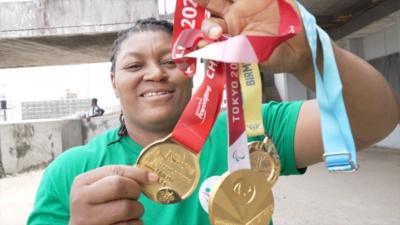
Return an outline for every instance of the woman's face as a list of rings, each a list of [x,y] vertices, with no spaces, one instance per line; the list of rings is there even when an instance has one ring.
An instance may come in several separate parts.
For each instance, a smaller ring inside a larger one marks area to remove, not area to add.
[[[144,131],[148,131],[161,132],[166,131],[171,132],[179,118],[191,96],[192,81],[184,76],[172,59],[170,47],[171,36],[165,32],[161,31],[144,31],[146,32],[133,33],[126,39],[121,44],[119,52],[116,57],[115,72],[111,77],[114,90],[120,99],[123,112],[128,129],[130,127]]]

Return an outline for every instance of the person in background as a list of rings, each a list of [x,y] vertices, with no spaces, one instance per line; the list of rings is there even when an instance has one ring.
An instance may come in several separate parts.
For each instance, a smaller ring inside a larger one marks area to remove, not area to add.
[[[98,102],[97,98],[92,98],[91,101],[91,108],[89,112],[88,113],[88,118],[94,117],[101,116],[103,115],[105,111],[103,109],[98,106],[97,102]]]
[[[28,219],[28,225],[56,224],[61,225],[120,225],[124,224],[173,225],[206,225],[210,223],[207,214],[200,206],[197,189],[188,199],[178,203],[167,205],[155,203],[142,194],[141,185],[157,182],[158,176],[144,169],[133,166],[144,147],[170,134],[191,97],[192,80],[184,76],[171,57],[172,24],[167,21],[151,18],[137,21],[132,28],[120,32],[112,48],[111,67],[111,80],[113,89],[120,101],[122,109],[121,126],[96,137],[87,144],[66,151],[48,166],[44,174],[36,196],[34,208]],[[343,84],[344,97],[357,149],[361,150],[382,139],[392,131],[399,121],[399,106],[390,87],[379,72],[363,60],[333,44],[334,50]],[[322,161],[323,148],[318,105],[315,100],[291,102],[270,102],[263,105],[263,118],[265,130],[274,142],[281,160],[281,175],[303,174],[308,166]],[[271,10],[256,4],[249,4],[247,0],[209,0],[197,1],[218,17],[203,21],[202,31],[210,38],[217,39],[224,33],[239,34],[252,28],[269,29],[268,16]],[[310,88],[314,89],[314,78],[308,45],[302,33],[279,47],[269,61],[259,64],[263,70],[277,72],[290,72]],[[210,176],[220,175],[227,170],[227,132],[226,114],[221,112],[200,154],[200,184]]]

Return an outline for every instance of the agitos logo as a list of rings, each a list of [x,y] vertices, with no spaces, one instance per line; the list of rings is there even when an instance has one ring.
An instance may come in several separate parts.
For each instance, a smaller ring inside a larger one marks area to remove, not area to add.
[[[259,129],[260,125],[259,123],[252,123],[250,124],[246,124],[246,125],[249,129],[254,131],[255,130]]]
[[[235,162],[239,162],[241,160],[245,159],[245,156],[244,155],[240,156],[237,152],[238,151],[234,151],[232,155],[232,159],[233,158],[237,161]]]

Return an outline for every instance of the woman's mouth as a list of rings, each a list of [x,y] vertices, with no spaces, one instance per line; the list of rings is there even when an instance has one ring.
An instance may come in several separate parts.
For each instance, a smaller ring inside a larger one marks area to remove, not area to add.
[[[173,92],[171,91],[155,91],[153,92],[147,92],[143,94],[142,93],[142,97],[148,98],[152,97],[156,97],[170,94]]]

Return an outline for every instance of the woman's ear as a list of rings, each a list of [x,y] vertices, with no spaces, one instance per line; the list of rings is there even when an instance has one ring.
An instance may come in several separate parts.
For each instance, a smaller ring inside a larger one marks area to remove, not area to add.
[[[113,72],[111,72],[110,76],[113,90],[115,94],[116,97],[119,98],[119,92],[117,88],[116,89],[115,78],[115,73]]]

